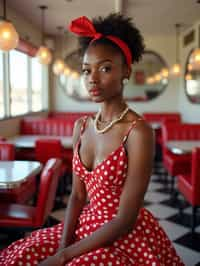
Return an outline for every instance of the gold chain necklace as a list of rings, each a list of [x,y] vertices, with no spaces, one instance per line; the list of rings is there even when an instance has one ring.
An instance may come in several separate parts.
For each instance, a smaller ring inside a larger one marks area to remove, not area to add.
[[[95,131],[99,134],[104,133],[110,129],[113,125],[122,120],[129,110],[129,109],[128,105],[121,114],[115,119],[110,122],[107,126],[102,129],[98,129],[98,125],[96,125],[100,122],[99,120],[101,113],[101,111],[98,112],[96,116],[94,121],[94,125]]]

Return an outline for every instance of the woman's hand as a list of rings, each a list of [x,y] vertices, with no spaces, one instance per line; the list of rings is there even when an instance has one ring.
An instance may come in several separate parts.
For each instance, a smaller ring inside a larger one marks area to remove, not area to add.
[[[60,251],[55,254],[56,255],[50,256],[40,263],[39,262],[39,266],[63,266],[66,261],[64,256],[64,252],[62,251]]]

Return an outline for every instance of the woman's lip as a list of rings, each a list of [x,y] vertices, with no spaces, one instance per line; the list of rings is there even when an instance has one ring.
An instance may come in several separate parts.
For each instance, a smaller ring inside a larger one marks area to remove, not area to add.
[[[96,88],[94,88],[90,90],[90,93],[95,96],[99,95],[100,94],[100,90]]]

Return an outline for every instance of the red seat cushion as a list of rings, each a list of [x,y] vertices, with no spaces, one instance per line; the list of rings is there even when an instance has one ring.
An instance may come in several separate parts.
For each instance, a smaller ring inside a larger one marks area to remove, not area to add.
[[[165,167],[168,171],[170,175],[175,176],[179,174],[185,174],[190,172],[191,166],[191,154],[187,154],[179,155],[174,154],[169,151],[166,151],[164,155],[164,165]]]
[[[178,178],[178,184],[177,182],[178,189],[190,203],[190,204],[194,206],[195,205],[200,205],[200,196],[197,202],[197,200],[196,200],[194,196],[193,189],[191,182],[190,176],[188,175],[179,175]]]
[[[32,226],[34,220],[36,216],[35,209],[35,207],[22,205],[16,204],[0,204],[0,226],[4,226],[6,225],[8,227],[13,226],[17,226],[15,225],[19,224],[19,226]],[[12,216],[12,220],[11,218]]]

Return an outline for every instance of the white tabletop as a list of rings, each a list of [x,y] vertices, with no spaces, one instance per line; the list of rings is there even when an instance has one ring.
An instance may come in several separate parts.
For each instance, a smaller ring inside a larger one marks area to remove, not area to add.
[[[169,150],[173,153],[176,154],[180,154],[191,153],[193,149],[193,148],[198,147],[200,147],[200,140],[180,140],[178,141],[168,141],[166,145]]]
[[[161,123],[157,122],[149,122],[149,123],[154,130],[160,129],[161,127]]]
[[[73,146],[73,141],[71,136],[69,137],[62,136],[42,135],[20,135],[9,139],[9,142],[13,143],[17,148],[34,148],[35,146],[35,141],[38,139],[59,139],[61,142],[64,148],[72,148]]]
[[[42,167],[41,163],[40,162],[32,161],[0,161],[0,188],[13,188],[19,186],[20,186],[20,184],[24,182],[30,177],[34,175],[36,175],[41,171]]]

